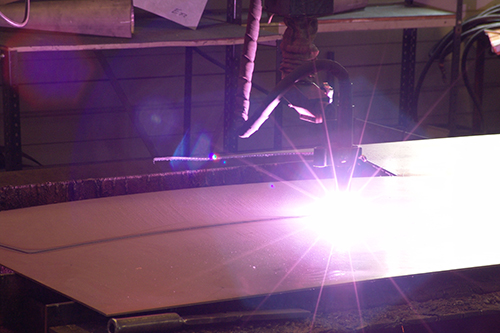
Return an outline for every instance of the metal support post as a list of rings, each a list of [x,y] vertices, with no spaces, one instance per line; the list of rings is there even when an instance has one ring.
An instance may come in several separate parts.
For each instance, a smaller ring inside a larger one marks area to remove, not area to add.
[[[481,133],[485,124],[483,120],[484,115],[482,111],[483,93],[484,80],[485,64],[485,55],[490,45],[488,38],[485,35],[483,38],[479,38],[476,43],[476,55],[475,66],[474,87],[474,91],[476,95],[477,99],[479,105],[474,107],[472,119],[472,133]]]
[[[274,119],[274,146],[273,144],[275,150],[282,150],[283,126],[283,106],[281,102],[276,108],[273,115]],[[281,71],[279,70],[282,59],[280,47],[281,41],[277,40],[276,43],[277,43],[276,48],[276,85],[281,81]]]
[[[240,25],[242,24],[242,0],[228,0],[227,3],[227,13],[226,17],[228,23]]]
[[[11,51],[5,48],[1,48],[1,55],[2,74],[3,84],[3,103],[4,125],[5,164],[6,171],[22,170],[21,126],[20,128],[20,104],[16,73],[18,60],[18,55],[16,51]]]
[[[237,145],[237,136],[232,131],[233,112],[235,104],[235,94],[238,82],[239,64],[240,48],[235,45],[228,45],[226,48],[225,84],[224,122],[223,137],[223,148],[225,152],[236,152],[238,148]],[[226,18],[228,23],[241,25],[242,21],[242,0],[227,0],[227,13]]]
[[[412,108],[414,95],[416,50],[417,29],[404,29],[403,34],[402,56],[401,65],[400,88],[399,122],[399,126],[406,129],[411,121],[416,122],[418,117],[417,110]]]
[[[184,117],[183,126],[184,130],[183,147],[182,146],[183,151],[182,156],[190,156],[191,152],[191,122],[192,100],[192,86],[193,64],[193,47],[185,47],[185,58],[184,91]]]
[[[461,53],[461,44],[462,24],[462,20],[463,0],[457,0],[456,16],[455,27],[454,25],[453,46],[452,59],[450,75],[450,89],[449,112],[448,127],[449,125],[450,135],[456,135],[457,123],[458,89],[457,85],[459,77],[459,69]]]
[[[225,92],[224,115],[224,136],[223,143],[225,152],[236,152],[238,148],[237,143],[237,135],[232,131],[233,113],[235,105],[235,94],[238,82],[237,83],[239,68],[239,62],[240,48],[236,45],[228,45],[226,48],[226,58],[225,81]]]

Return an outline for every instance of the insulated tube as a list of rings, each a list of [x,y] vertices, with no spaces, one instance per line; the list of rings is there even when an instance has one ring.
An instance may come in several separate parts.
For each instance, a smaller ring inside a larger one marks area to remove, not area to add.
[[[278,84],[266,97],[264,101],[252,117],[238,131],[241,138],[247,138],[257,131],[263,123],[267,120],[274,109],[279,103],[281,98],[291,89],[296,82],[311,75],[320,71],[326,71],[336,77],[339,83],[339,105],[337,117],[337,129],[334,133],[333,145],[337,148],[351,148],[353,141],[352,133],[353,129],[353,118],[351,88],[351,84],[347,70],[343,66],[336,62],[331,60],[316,60],[314,61],[305,63],[297,68],[282,79]]]
[[[254,64],[258,45],[257,42],[259,35],[260,25],[260,21],[262,13],[262,0],[251,0],[249,6],[249,11],[246,30],[243,47],[240,63],[238,81],[238,85],[235,98],[235,109],[234,114],[236,122],[242,118],[245,122],[248,118],[248,114],[250,105],[250,96],[252,85],[252,79],[255,65]]]

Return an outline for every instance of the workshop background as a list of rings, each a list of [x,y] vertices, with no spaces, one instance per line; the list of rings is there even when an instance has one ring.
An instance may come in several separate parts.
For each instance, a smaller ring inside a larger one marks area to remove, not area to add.
[[[20,93],[23,152],[46,166],[132,160],[153,159],[134,124],[141,123],[160,156],[177,155],[183,139],[184,47],[168,48],[101,51],[138,117],[131,118],[94,52],[63,52],[23,53],[19,55]],[[399,105],[402,29],[377,31],[352,31],[318,34],[315,42],[320,51],[319,58],[332,58],[347,67],[352,83],[355,117],[378,125],[369,126],[363,142],[399,141],[407,137],[396,130],[399,124]],[[194,64],[191,143],[192,155],[205,156],[223,149],[224,71],[195,53]],[[441,137],[450,135],[447,127],[449,102],[448,92],[450,72],[445,79],[435,63],[426,77],[419,99],[418,113],[422,122],[417,135],[424,137]],[[483,93],[483,107],[484,127],[480,133],[500,133],[500,58],[488,51],[485,62]],[[317,125],[301,121],[293,110],[285,109],[283,119],[283,149],[314,147],[322,139]],[[257,54],[254,82],[270,90],[274,87],[276,78],[276,47],[260,45]],[[416,59],[416,72],[417,78],[428,59],[428,52],[452,27],[419,29]],[[460,79],[459,86],[456,135],[477,134],[473,127],[473,103]],[[238,140],[239,152],[273,149],[273,123],[269,121],[252,138]],[[467,0],[465,16],[469,17],[498,2],[496,1]],[[223,64],[225,59],[225,47],[204,47],[203,51]],[[209,0],[205,11],[222,12],[226,10],[226,0]],[[254,89],[251,96],[252,107],[258,105],[264,94]],[[395,1],[370,0],[368,4],[391,3]],[[470,67],[474,71],[474,60],[471,56]],[[446,57],[447,69],[452,57]],[[0,146],[5,136],[0,133]],[[0,116],[0,132],[4,129]],[[37,165],[25,160],[28,165]]]
[[[158,173],[150,171],[142,176],[121,177],[118,171],[111,173],[109,166],[117,169],[118,163],[128,171],[137,166],[136,161],[153,164],[146,142],[152,141],[160,154],[166,156],[179,154],[183,146],[184,126],[184,47],[170,48],[68,52],[19,53],[20,101],[23,151],[47,168],[0,173],[0,210],[90,198],[189,187],[263,181],[265,172],[284,179],[294,170],[287,165],[270,164],[256,171],[250,168],[225,168],[189,173]],[[432,331],[493,332],[499,326],[498,311],[500,300],[499,266],[495,265],[449,274],[416,275],[344,285],[337,288],[320,290],[323,301],[336,297],[341,301],[319,303],[316,292],[303,294],[291,301],[287,298],[265,299],[269,306],[294,306],[312,309],[321,305],[321,313],[311,321],[267,322],[253,326],[216,328],[211,332],[241,332],[250,329],[255,332],[307,332],[364,331],[359,322],[378,324],[370,332],[423,332]],[[353,84],[353,100],[357,127],[368,123],[362,142],[401,141],[410,135],[401,130],[399,106],[403,30],[395,29],[379,31],[352,31],[318,34],[316,41],[321,58],[333,58],[347,68]],[[445,59],[446,79],[436,63],[431,66],[419,98],[418,116],[422,121],[412,139],[500,132],[499,98],[500,86],[500,58],[488,51],[486,55],[483,83],[483,128],[474,128],[474,106],[462,81],[458,81],[457,126],[451,134],[448,124],[451,56]],[[224,70],[194,52],[191,146],[193,156],[203,156],[223,150]],[[321,142],[321,126],[301,121],[295,111],[284,109],[282,149],[312,147]],[[4,293],[0,292],[0,332],[14,310],[23,309],[49,318],[47,313],[17,297],[20,276],[0,266]],[[270,91],[276,82],[276,47],[269,45],[259,45],[254,82]],[[416,72],[418,76],[427,62],[429,51],[453,28],[418,29]],[[253,137],[238,140],[239,152],[270,150],[274,148],[274,126],[269,120]],[[466,17],[470,17],[490,6],[498,4],[498,0],[465,0]],[[225,46],[203,47],[203,51],[221,63],[225,62]],[[209,0],[206,11],[225,13],[227,0]],[[440,161],[449,156],[456,158],[449,164],[465,164],[455,149],[440,155]],[[265,96],[254,88],[252,92],[252,111]],[[475,143],[466,156],[478,154],[479,149],[488,145]],[[62,309],[67,300],[57,297],[55,310]],[[25,169],[38,168],[34,162],[24,159]],[[475,62],[473,49],[468,63],[473,74]],[[103,64],[108,64],[117,81],[113,82]],[[11,320],[24,325],[29,321],[20,316]],[[26,284],[33,294],[45,294],[46,290],[41,291]],[[396,1],[370,0],[370,4],[394,3]],[[105,167],[103,173],[94,173],[93,166]],[[146,130],[146,139],[137,130],[138,124]],[[448,3],[452,11],[455,0],[443,0],[438,3]],[[492,187],[490,180],[482,183],[480,189]],[[482,237],[473,240],[494,247]],[[398,243],[407,247],[407,240],[402,237]],[[116,82],[124,92],[123,96],[116,90]],[[425,314],[425,319],[414,317],[415,313]],[[200,307],[191,311],[204,312],[207,308]],[[409,177],[393,177],[399,180],[413,180]],[[465,227],[468,237],[475,236]],[[417,125],[408,120],[410,129]],[[361,318],[360,306],[366,307]],[[144,209],[154,214],[158,209]],[[220,309],[212,306],[210,314]],[[0,115],[0,132],[4,127]],[[495,211],[490,204],[486,212]],[[49,326],[48,321],[41,320],[42,325]],[[57,266],[50,266],[52,272],[57,271]],[[131,117],[130,106],[137,117]],[[416,142],[433,144],[432,140]],[[443,252],[451,254],[451,246]],[[17,300],[14,307],[8,300]],[[458,202],[468,202],[468,196]],[[479,234],[485,228],[475,228]],[[0,133],[0,147],[4,133]],[[37,171],[30,178],[29,171]],[[460,229],[458,222],[452,228]],[[125,95],[128,105],[123,105]]]

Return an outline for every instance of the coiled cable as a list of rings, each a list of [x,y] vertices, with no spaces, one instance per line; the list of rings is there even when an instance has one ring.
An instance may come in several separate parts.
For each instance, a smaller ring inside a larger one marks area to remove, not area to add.
[[[495,29],[500,28],[500,5],[496,5],[487,9],[475,16],[464,21],[462,25],[462,32],[460,38],[461,43],[465,43],[464,49],[462,54],[461,67],[461,73],[464,84],[474,104],[477,109],[482,123],[483,118],[481,104],[472,87],[468,78],[466,68],[467,56],[474,42],[483,36],[486,30]],[[419,97],[425,78],[434,62],[438,60],[438,65],[442,73],[444,79],[446,79],[445,67],[444,65],[445,59],[453,50],[453,43],[454,31],[452,30],[443,37],[429,52],[429,58],[420,75],[415,86],[412,108],[415,118],[417,114],[418,102]]]

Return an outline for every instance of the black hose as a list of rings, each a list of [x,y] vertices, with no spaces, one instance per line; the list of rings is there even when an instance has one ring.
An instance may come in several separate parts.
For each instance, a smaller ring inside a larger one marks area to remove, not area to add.
[[[496,23],[500,21],[500,15],[496,15],[491,17],[482,17],[467,24],[463,29],[463,33],[461,35],[461,41],[463,41],[471,35],[475,33],[475,31],[481,30],[481,31],[491,24]],[[449,39],[447,42],[445,47],[441,53],[440,59],[442,59],[452,52],[453,48],[453,40]]]
[[[465,43],[461,61],[461,69],[462,77],[465,86],[478,112],[480,119],[480,123],[483,124],[483,119],[482,106],[480,101],[478,97],[474,91],[471,85],[468,77],[467,64],[468,54],[473,45],[476,41],[484,36],[484,30],[489,29],[496,28],[500,28],[500,22],[496,24],[491,24],[484,28],[477,31],[470,37],[466,43]]]
[[[469,81],[467,70],[467,59],[468,53],[474,42],[478,39],[483,36],[484,32],[482,31],[478,31],[469,39],[465,45],[462,55],[461,64],[461,68],[462,78],[465,86],[477,110],[480,117],[480,124],[483,124],[482,107],[481,103],[475,93]]]
[[[462,25],[462,31],[466,32],[471,29],[481,24],[486,24],[488,23],[498,21],[498,15],[492,16],[487,16],[483,12],[475,16],[464,21]],[[441,53],[443,49],[443,45],[449,45],[453,40],[454,31],[452,30],[446,34],[429,52],[429,57],[431,57],[439,50],[442,50],[438,52]]]
[[[500,13],[500,5],[496,5],[489,8],[482,12],[483,13],[478,14],[478,16],[484,16],[489,15],[496,12]]]
[[[351,88],[351,84],[348,73],[344,67],[335,61],[327,60],[316,60],[311,62],[307,62],[297,68],[282,79],[278,84],[267,96],[259,108],[249,120],[240,128],[238,132],[242,138],[247,138],[257,131],[263,123],[267,120],[274,109],[279,103],[281,99],[296,82],[312,74],[322,71],[327,71],[339,80],[339,105],[337,119],[337,129],[335,133],[336,137],[334,139],[335,144],[339,147],[352,147],[352,138],[353,118]]]
[[[429,52],[429,58],[424,67],[419,77],[415,86],[413,99],[411,109],[414,114],[414,117],[417,118],[418,110],[418,100],[424,80],[434,61],[439,60],[438,64],[442,71],[444,70],[444,58],[452,52],[453,48],[453,41],[454,31],[452,30],[443,37]],[[473,17],[464,21],[462,25],[462,33],[460,37],[461,43],[470,38],[475,38],[476,34],[482,33],[483,31],[497,26],[498,22],[500,22],[500,5],[495,5]],[[479,103],[470,86],[467,89],[476,107]],[[462,65],[462,77],[464,77],[463,70],[465,65]],[[445,75],[443,71],[443,77]]]

